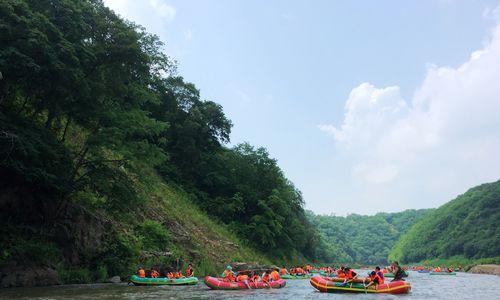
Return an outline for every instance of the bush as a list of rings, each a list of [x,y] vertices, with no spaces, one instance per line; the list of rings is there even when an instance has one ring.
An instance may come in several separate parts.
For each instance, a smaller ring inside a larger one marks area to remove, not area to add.
[[[59,268],[58,271],[59,276],[62,282],[66,284],[70,283],[79,284],[87,283],[91,283],[93,278],[91,271],[90,271],[86,268],[70,267],[72,268]]]
[[[159,250],[163,251],[167,250],[170,246],[171,242],[171,238],[170,234],[164,226],[160,223],[156,221],[152,220],[145,220],[140,226],[138,231],[142,237],[143,249],[148,250]]]

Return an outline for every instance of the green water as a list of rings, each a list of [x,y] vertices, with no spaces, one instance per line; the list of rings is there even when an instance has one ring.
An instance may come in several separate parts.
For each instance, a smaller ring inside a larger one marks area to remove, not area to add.
[[[227,291],[216,291],[208,289],[202,281],[196,286],[154,286],[150,287],[132,286],[124,284],[108,284],[70,285],[50,287],[28,288],[16,288],[0,290],[0,299],[30,299],[45,300],[78,299],[84,300],[97,299],[219,299],[313,299],[407,299],[500,299],[500,276],[467,274],[461,272],[455,276],[432,276],[411,271],[408,280],[412,285],[412,291],[409,295],[339,294],[326,294],[317,292],[310,284],[308,280],[288,280],[286,288],[278,289]],[[364,269],[360,274],[366,273]]]

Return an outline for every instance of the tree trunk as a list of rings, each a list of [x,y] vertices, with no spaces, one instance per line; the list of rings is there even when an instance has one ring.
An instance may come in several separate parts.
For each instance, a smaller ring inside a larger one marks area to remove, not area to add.
[[[68,128],[71,122],[71,118],[69,117],[68,116],[66,124],[64,128],[63,134],[61,140],[61,142],[65,142],[65,140]]]

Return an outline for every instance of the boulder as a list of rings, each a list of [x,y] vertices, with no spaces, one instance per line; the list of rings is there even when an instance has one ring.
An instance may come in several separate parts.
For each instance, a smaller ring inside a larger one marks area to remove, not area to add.
[[[47,266],[31,266],[19,265],[15,263],[9,263],[11,264],[4,265],[0,267],[0,288],[14,287],[37,286],[44,286],[57,285],[61,284],[57,271]]]
[[[492,264],[489,264],[485,265],[477,265],[473,267],[469,270],[467,271],[468,273],[481,274],[500,275],[500,265]]]
[[[121,279],[120,276],[114,276],[110,278],[105,282],[112,283],[121,283]]]

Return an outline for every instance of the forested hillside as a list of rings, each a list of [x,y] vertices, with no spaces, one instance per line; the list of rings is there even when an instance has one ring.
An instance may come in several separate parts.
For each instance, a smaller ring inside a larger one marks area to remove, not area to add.
[[[192,261],[209,271],[229,260],[278,261],[316,257],[319,237],[305,215],[301,193],[287,180],[274,159],[264,149],[243,144],[228,148],[232,124],[219,104],[202,99],[196,87],[177,74],[175,64],[163,51],[162,41],[139,26],[121,19],[98,0],[6,0],[0,2],[0,228],[0,268],[32,264],[58,270],[64,282],[89,281],[112,275],[127,275],[140,263],[148,264],[156,262],[178,266],[180,262]]]
[[[495,258],[500,257],[500,181],[485,184],[472,188],[462,195],[431,212],[416,224],[404,235],[391,252],[390,258],[404,262],[419,262],[423,260],[439,258],[444,259],[452,257],[461,257],[467,259]]]
[[[308,212],[308,216],[311,221],[319,231],[325,244],[320,255],[325,261],[344,263],[353,262],[357,263],[378,264],[386,264],[389,252],[402,234],[406,233],[410,227],[421,219],[431,211],[430,209],[423,209],[421,210],[408,210],[397,213],[379,213],[373,216],[368,216],[353,214],[343,217],[338,216],[316,215]]]

